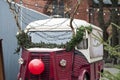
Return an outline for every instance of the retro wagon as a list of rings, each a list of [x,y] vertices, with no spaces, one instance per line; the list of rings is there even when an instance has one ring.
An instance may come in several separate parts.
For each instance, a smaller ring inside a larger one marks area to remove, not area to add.
[[[74,46],[74,48],[68,51],[66,50],[66,46],[73,36],[72,31],[70,25],[70,19],[68,18],[52,18],[48,19],[40,20],[32,22],[26,26],[25,33],[26,31],[28,35],[32,44],[31,46],[26,48],[22,48],[21,58],[19,59],[20,67],[19,73],[18,76],[18,80],[99,80],[100,78],[100,72],[104,71],[103,70],[103,46],[98,39],[95,38],[97,37],[101,37],[102,35],[102,30],[98,27],[87,22],[83,20],[75,19],[72,21],[72,25],[74,29],[75,34],[76,36],[77,31],[81,26],[84,27],[92,27],[92,31],[91,33],[87,30],[84,31],[84,35],[82,35],[82,39],[78,44]],[[79,38],[79,37],[80,36],[76,37]]]

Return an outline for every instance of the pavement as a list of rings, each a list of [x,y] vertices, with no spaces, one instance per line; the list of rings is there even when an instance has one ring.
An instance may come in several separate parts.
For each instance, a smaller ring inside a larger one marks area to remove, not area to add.
[[[104,70],[108,71],[113,74],[118,74],[116,73],[120,72],[120,70],[116,68],[104,68]]]
[[[120,69],[115,68],[114,65],[109,63],[110,64],[104,64],[104,71],[108,71],[113,74],[116,74],[120,72]],[[99,80],[109,80],[103,77]]]
[[[104,70],[106,70],[114,74],[118,73],[119,71],[120,73],[120,69],[115,68],[113,64],[109,63],[105,64],[104,65]]]

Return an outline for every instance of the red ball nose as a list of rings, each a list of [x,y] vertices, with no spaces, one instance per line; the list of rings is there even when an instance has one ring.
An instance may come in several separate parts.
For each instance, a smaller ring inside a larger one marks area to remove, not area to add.
[[[34,59],[30,61],[28,65],[28,68],[31,73],[35,75],[41,74],[44,70],[44,64],[41,59]]]

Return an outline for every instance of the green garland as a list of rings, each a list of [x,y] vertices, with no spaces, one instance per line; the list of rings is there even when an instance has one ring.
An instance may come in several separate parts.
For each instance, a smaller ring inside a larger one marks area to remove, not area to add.
[[[92,32],[92,27],[90,26],[86,27],[88,26],[84,27],[86,26],[82,26],[80,27],[79,27],[76,33],[77,34],[73,36],[73,37],[67,44],[66,50],[69,51],[71,50],[78,44],[83,40],[83,38],[85,30],[87,30],[89,34],[90,33]]]
[[[26,47],[25,48],[31,43],[30,41],[30,37],[27,35],[28,34],[23,31],[16,36],[16,37],[18,41],[18,45],[22,47]]]
[[[26,34],[23,30],[17,35],[16,35],[18,47],[16,48],[15,53],[19,53],[20,51],[21,46],[22,47],[26,48],[30,45],[28,44],[31,44],[30,38],[27,34],[27,32]]]
[[[55,44],[53,44],[49,43],[51,44],[47,43],[47,44],[43,42],[37,43],[32,43],[29,36],[27,35],[28,34],[23,31],[16,36],[16,37],[18,41],[18,46],[16,50],[16,54],[17,53],[20,51],[20,47],[29,48],[35,47],[39,47],[42,48],[40,47],[51,48],[57,47],[60,48],[66,48],[67,52],[68,51],[72,50],[75,46],[83,40],[83,38],[85,30],[87,30],[90,34],[92,31],[92,27],[90,26],[82,26],[78,28],[76,34],[77,35],[74,35],[70,41],[68,43],[64,44],[59,44],[61,45]]]

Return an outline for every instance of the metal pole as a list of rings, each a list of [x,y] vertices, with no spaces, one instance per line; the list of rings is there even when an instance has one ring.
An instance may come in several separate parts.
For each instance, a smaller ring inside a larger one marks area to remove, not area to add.
[[[23,20],[22,16],[23,18],[22,12],[22,8],[23,4],[22,0],[20,0],[20,6],[21,4],[20,13],[20,25],[22,30],[22,18]]]

